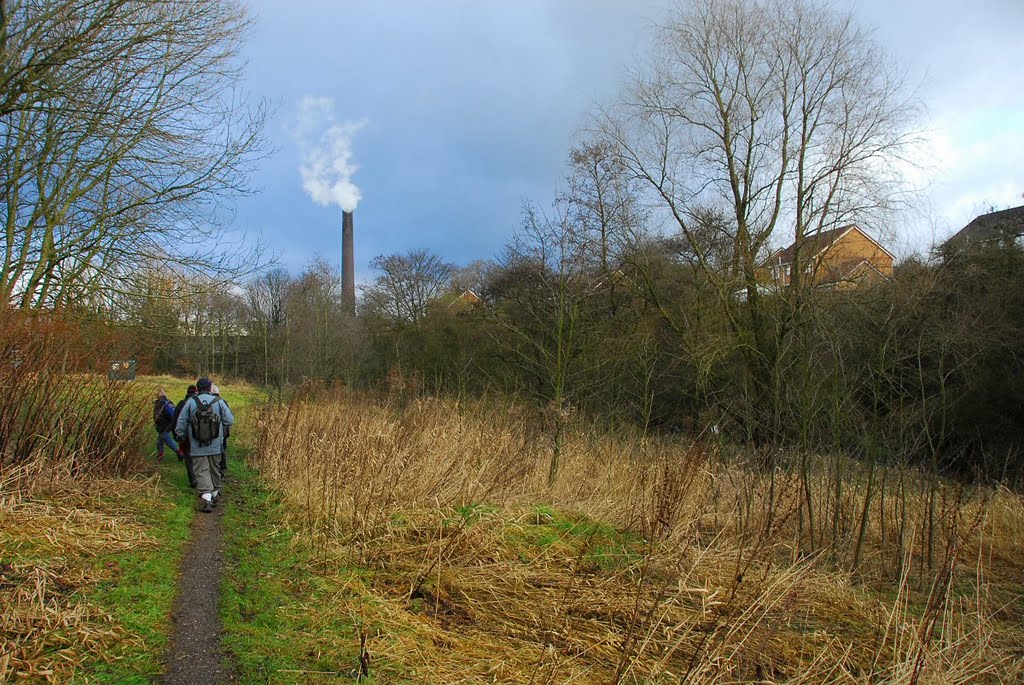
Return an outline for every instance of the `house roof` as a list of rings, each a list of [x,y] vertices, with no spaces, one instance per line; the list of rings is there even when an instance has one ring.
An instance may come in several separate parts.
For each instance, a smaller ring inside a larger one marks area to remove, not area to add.
[[[457,295],[453,293],[450,297],[450,301],[447,306],[452,307],[456,305],[466,305],[473,306],[482,303],[482,298],[471,289],[468,289]]]
[[[978,216],[950,238],[947,242],[984,242],[1009,237],[1016,237],[1024,235],[1024,206],[1021,206]]]
[[[821,253],[849,232],[855,230],[863,235],[881,250],[894,259],[896,258],[883,246],[864,231],[854,224],[850,224],[838,228],[820,232],[806,237],[799,246],[801,259],[812,259]],[[769,259],[769,264],[792,264],[797,251],[797,244],[793,243],[785,249],[776,251]]]

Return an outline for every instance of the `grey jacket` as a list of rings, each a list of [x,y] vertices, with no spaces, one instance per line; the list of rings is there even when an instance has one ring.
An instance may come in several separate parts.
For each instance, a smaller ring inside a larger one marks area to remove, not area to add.
[[[204,456],[219,455],[222,450],[223,441],[225,432],[234,424],[234,416],[226,403],[208,392],[203,392],[196,397],[190,398],[183,407],[174,430],[176,436],[179,440],[188,435],[191,443],[190,452],[191,456]],[[192,439],[190,428],[190,420],[197,407],[197,400],[208,403],[216,402],[213,409],[219,414],[221,421],[221,434],[208,445],[202,446]]]

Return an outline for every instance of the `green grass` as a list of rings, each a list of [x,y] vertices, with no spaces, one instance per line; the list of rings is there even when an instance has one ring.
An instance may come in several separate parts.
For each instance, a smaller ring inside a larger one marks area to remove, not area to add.
[[[476,521],[485,516],[494,514],[498,511],[498,507],[492,505],[476,504],[467,504],[456,509],[456,512],[464,523],[471,524]]]
[[[261,390],[247,385],[235,389],[225,383],[220,390],[236,418],[229,455],[229,478],[224,487],[223,545],[225,563],[221,589],[222,648],[240,683],[294,683],[337,682],[339,674],[347,676],[357,667],[359,654],[355,623],[348,613],[323,610],[325,606],[335,604],[358,572],[335,567],[330,574],[318,567],[309,549],[298,542],[283,521],[283,513],[276,497],[260,486],[257,475],[245,465],[246,444],[251,438],[252,414],[267,398]],[[162,387],[174,402],[184,395],[188,382],[165,377],[146,380],[154,387]],[[357,603],[363,599],[351,591]]]
[[[358,665],[359,645],[354,615],[337,608],[339,601],[354,608],[367,599],[360,594],[359,571],[333,566],[329,570],[315,560],[312,554],[282,523],[283,514],[277,498],[259,485],[254,474],[238,459],[231,467],[232,478],[225,518],[225,573],[222,588],[223,647],[230,654],[239,682],[280,683],[337,682],[339,676],[351,675]]]
[[[188,491],[185,469],[175,458],[161,465],[162,478],[156,503],[150,497],[118,501],[117,506],[130,508],[137,513],[137,520],[155,541],[155,546],[126,554],[103,555],[92,561],[99,568],[114,569],[113,578],[102,583],[85,597],[88,601],[100,607],[116,622],[139,640],[121,644],[116,652],[84,663],[72,683],[149,683],[163,671],[162,662],[169,647],[170,618],[175,596],[178,572],[194,513],[194,496]]]
[[[560,547],[562,555],[578,557],[582,566],[595,566],[605,571],[632,566],[642,558],[644,543],[639,537],[583,516],[573,516],[561,513],[546,505],[537,505],[522,525],[509,527],[505,537],[507,542],[517,550],[519,559],[527,564],[553,547]]]

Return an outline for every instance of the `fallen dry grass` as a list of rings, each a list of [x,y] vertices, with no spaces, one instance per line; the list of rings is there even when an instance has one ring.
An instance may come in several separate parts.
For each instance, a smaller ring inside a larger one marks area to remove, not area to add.
[[[26,679],[31,682],[66,682],[81,666],[85,659],[102,660],[112,657],[125,643],[140,640],[125,630],[102,608],[86,597],[98,584],[118,578],[117,563],[101,561],[113,554],[152,547],[155,543],[133,516],[138,499],[152,500],[156,497],[154,480],[118,480],[66,481],[49,490],[37,486],[32,494],[0,490],[0,619],[0,683]],[[120,502],[131,497],[131,506]]]
[[[325,574],[342,564],[365,570],[347,577],[334,607],[311,607],[309,611],[347,611],[370,630],[368,648],[381,665],[383,682],[617,683],[622,682],[873,682],[900,683],[1017,682],[1022,675],[1021,580],[1024,556],[1014,533],[1024,522],[1020,497],[1005,491],[967,490],[908,472],[889,472],[891,489],[867,496],[864,474],[856,464],[817,459],[812,480],[801,479],[798,469],[756,470],[696,443],[646,438],[577,427],[564,442],[560,478],[549,488],[546,438],[519,409],[426,400],[399,409],[343,394],[324,398],[301,392],[292,405],[265,413],[254,464],[289,504],[293,525],[318,552]],[[809,507],[819,514],[814,528],[806,513]]]

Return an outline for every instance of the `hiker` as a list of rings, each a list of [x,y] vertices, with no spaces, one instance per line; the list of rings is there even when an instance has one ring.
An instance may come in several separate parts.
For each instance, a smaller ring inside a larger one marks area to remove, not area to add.
[[[190,446],[187,434],[183,439],[179,441],[179,460],[184,461],[185,464],[190,488],[196,488],[196,482],[191,460],[189,457],[189,452]],[[189,399],[197,394],[197,389],[195,385],[189,385],[185,397],[179,401],[175,407],[172,418],[172,426],[176,427],[179,416],[185,404]]]
[[[225,430],[230,428],[235,419],[226,404],[212,393],[212,384],[209,378],[201,378],[196,382],[197,394],[185,402],[175,427],[175,434],[182,440],[187,434],[190,444],[190,458],[202,504],[200,512],[211,513],[220,495],[221,481],[219,463]]]
[[[228,440],[230,433],[230,427],[225,427],[222,442],[219,466],[222,482],[226,479],[227,471],[227,463],[226,456]],[[222,399],[218,386],[214,383],[211,387],[211,392],[227,406],[226,400]]]
[[[157,448],[158,460],[162,462],[164,458],[164,447],[168,447],[177,454],[181,454],[178,445],[170,434],[174,426],[172,420],[174,406],[167,398],[165,393],[162,389],[156,391],[153,408],[153,416],[154,426],[158,436],[156,444]]]

